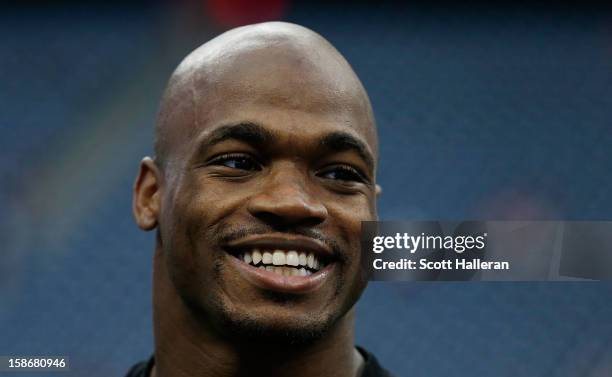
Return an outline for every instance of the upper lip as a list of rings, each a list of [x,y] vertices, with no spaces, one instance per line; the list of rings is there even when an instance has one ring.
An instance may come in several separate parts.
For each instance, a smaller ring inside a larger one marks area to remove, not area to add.
[[[319,258],[326,259],[330,259],[334,256],[332,250],[324,243],[318,240],[312,238],[296,235],[251,235],[228,243],[227,246],[230,250],[243,250],[256,248],[266,250],[294,250],[302,252],[311,252]]]

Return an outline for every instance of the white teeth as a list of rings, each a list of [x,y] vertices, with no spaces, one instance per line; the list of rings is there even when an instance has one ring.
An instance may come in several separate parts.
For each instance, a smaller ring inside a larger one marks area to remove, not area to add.
[[[299,255],[298,260],[299,258],[299,265],[306,266],[307,264],[307,257],[306,253],[302,252]]]
[[[308,267],[313,268],[314,264],[314,255],[313,253],[309,253],[307,257],[307,263]]]
[[[273,272],[279,275],[288,277],[295,276],[308,276],[313,274],[313,272],[306,269],[305,267],[297,268],[286,266],[259,266],[258,269],[263,269],[267,271]]]
[[[275,250],[272,256],[272,263],[275,265],[285,265],[286,263],[286,256],[284,252],[280,250]]]
[[[253,249],[252,256],[252,260],[254,265],[257,265],[262,259],[262,255],[258,249]]]
[[[296,251],[288,251],[286,257],[286,264],[292,266],[298,266],[299,264],[299,259],[298,255]]]
[[[305,276],[309,275],[323,267],[323,265],[313,253],[300,252],[295,250],[284,251],[279,249],[275,250],[263,251],[257,248],[253,248],[251,252],[247,252],[236,256],[246,263],[268,271],[272,271],[285,276]]]

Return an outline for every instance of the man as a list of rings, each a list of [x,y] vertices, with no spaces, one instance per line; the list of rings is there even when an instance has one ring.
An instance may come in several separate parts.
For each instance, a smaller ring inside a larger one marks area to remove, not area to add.
[[[183,377],[200,376],[388,376],[370,353],[354,346],[354,305],[368,282],[360,263],[360,221],[376,219],[376,184],[377,136],[370,101],[360,81],[344,58],[321,36],[301,26],[276,22],[241,27],[225,33],[192,52],[173,73],[163,98],[156,132],[155,159],[144,158],[135,183],[133,209],[138,226],[145,230],[157,229],[154,263],[154,358],[135,366],[127,376]]]

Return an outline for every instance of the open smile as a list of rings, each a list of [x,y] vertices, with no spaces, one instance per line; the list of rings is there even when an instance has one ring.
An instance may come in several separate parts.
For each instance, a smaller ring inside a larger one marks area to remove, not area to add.
[[[251,251],[247,251],[236,256],[245,263],[261,269],[273,272],[280,275],[289,276],[308,276],[322,269],[326,265],[322,262],[320,262],[318,257],[311,252],[307,253],[302,251],[292,250],[287,251],[278,249],[274,250],[261,250],[254,247]]]
[[[254,236],[229,244],[228,249],[230,263],[239,270],[245,278],[260,288],[291,293],[304,293],[312,291],[322,285],[334,268],[334,263],[331,251],[323,244],[317,241],[301,237],[273,236]]]

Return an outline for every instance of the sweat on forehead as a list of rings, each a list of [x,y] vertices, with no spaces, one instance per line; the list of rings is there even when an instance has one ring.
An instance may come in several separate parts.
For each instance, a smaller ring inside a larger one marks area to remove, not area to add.
[[[272,22],[241,27],[231,30],[204,44],[187,56],[179,65],[171,77],[163,97],[156,130],[155,152],[158,160],[164,162],[175,148],[192,139],[215,119],[229,109],[243,108],[252,103],[290,110],[309,112],[350,113],[356,121],[350,123],[368,142],[375,154],[377,147],[375,124],[370,103],[364,88],[350,66],[335,48],[321,36],[310,30],[297,25],[280,22]]]

